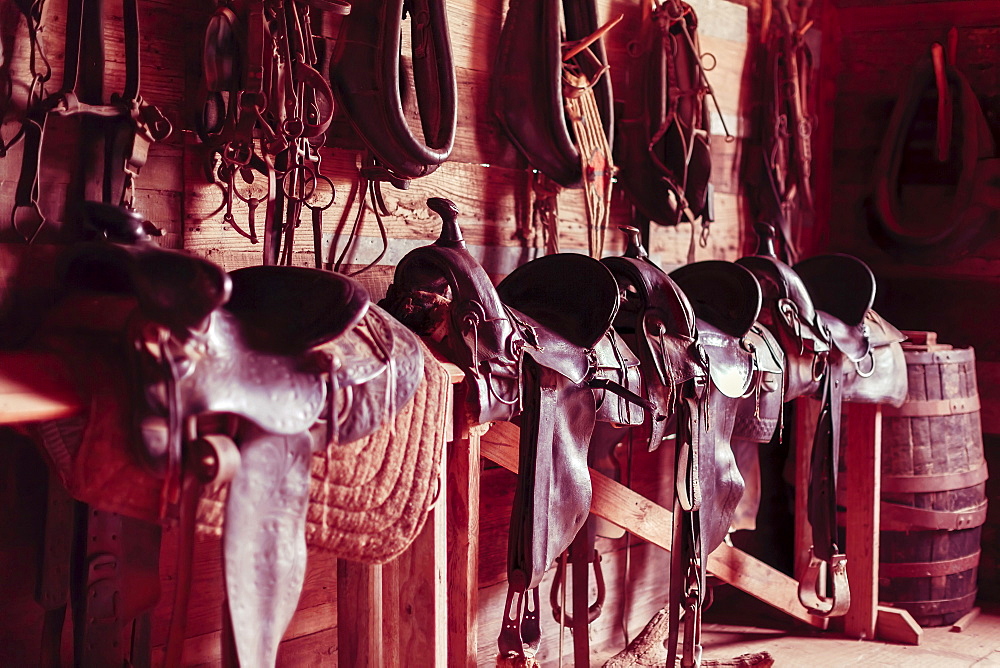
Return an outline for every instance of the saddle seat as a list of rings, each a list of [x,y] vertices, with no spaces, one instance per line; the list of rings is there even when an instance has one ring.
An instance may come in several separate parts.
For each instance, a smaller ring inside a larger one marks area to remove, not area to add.
[[[639,360],[612,327],[619,304],[618,287],[613,275],[601,262],[582,254],[564,253],[540,257],[514,270],[497,287],[497,292],[504,303],[531,322],[536,342],[527,341],[524,350],[542,365],[559,372],[577,383],[590,382],[598,393],[598,420],[631,425],[641,424],[644,418],[642,409],[621,396],[612,399],[601,389],[605,383],[616,384],[629,390],[638,390],[641,386],[639,375]]]
[[[540,257],[515,269],[497,285],[497,292],[504,303],[529,316],[573,344],[582,348],[593,348],[611,326],[618,308],[618,288],[613,276],[599,261],[581,254],[562,253]]]
[[[243,328],[245,342],[260,351],[282,354],[298,354],[338,338],[358,324],[368,311],[370,302],[368,293],[358,282],[340,274],[301,267],[255,266],[235,270],[229,274],[233,284],[232,295],[223,308],[237,317]]]
[[[843,254],[828,254],[805,259],[792,267],[807,289],[820,320],[829,332],[833,344],[851,359],[857,361],[867,356],[871,351],[871,344],[864,321],[874,302],[876,287],[874,275],[866,264],[855,257]]]
[[[727,397],[734,398],[745,396],[750,389],[756,367],[755,354],[747,345],[745,340],[756,322],[762,303],[761,288],[749,270],[733,263],[711,260],[685,265],[671,272],[670,276],[684,292],[690,301],[697,317],[698,340],[708,358],[709,374],[716,387]]]

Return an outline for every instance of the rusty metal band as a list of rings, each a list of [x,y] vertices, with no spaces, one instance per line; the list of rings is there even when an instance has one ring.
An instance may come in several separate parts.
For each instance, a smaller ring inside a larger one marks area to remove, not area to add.
[[[959,511],[947,511],[909,507],[883,501],[880,505],[880,529],[886,531],[939,530],[947,530],[951,531],[974,528],[980,526],[985,522],[987,510],[987,504],[985,500],[973,508]]]
[[[937,577],[955,574],[978,568],[981,553],[978,549],[972,554],[949,560],[932,562],[892,563],[880,562],[879,567],[879,577],[904,577],[908,578]]]
[[[919,400],[909,401],[898,407],[887,405],[882,408],[884,417],[931,417],[973,413],[980,411],[980,400],[978,394],[966,397],[955,397],[947,399],[931,400]]]
[[[978,466],[973,470],[932,475],[895,475],[883,474],[881,480],[881,492],[886,493],[925,493],[956,490],[974,486],[984,482],[988,477],[988,472],[985,460],[981,460]]]

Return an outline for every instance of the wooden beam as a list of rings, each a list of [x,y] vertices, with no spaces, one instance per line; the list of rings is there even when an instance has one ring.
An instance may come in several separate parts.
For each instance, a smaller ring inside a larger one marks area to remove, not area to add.
[[[7,424],[64,418],[79,412],[83,405],[83,401],[76,391],[69,372],[62,360],[53,353],[29,351],[0,352],[0,423]]]
[[[797,581],[736,548],[722,543],[709,557],[708,570],[717,577],[800,621],[818,628],[826,628],[827,620],[809,614],[799,602],[797,595]],[[672,512],[621,484],[590,468],[593,490],[592,513],[616,524],[645,540],[669,551],[672,520]],[[513,472],[517,473],[518,459],[518,428],[510,423],[496,423],[481,440],[482,455]]]
[[[877,612],[876,637],[880,640],[915,646],[920,644],[923,634],[923,630],[916,622],[908,611],[904,609],[878,605]]]

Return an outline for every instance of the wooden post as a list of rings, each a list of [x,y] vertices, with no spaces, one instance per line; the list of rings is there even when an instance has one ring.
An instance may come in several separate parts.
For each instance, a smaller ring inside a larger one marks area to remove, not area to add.
[[[470,426],[465,411],[464,389],[457,386],[455,400],[455,434],[448,447],[447,489],[447,525],[448,665],[455,667],[473,667],[477,666],[479,510],[480,492],[480,438],[487,426]]]
[[[337,599],[338,665],[354,668],[378,668],[384,665],[382,634],[383,623],[382,606],[382,566],[365,564],[339,559],[337,563]]]
[[[446,589],[447,532],[446,521],[447,498],[442,475],[440,495],[435,506],[428,515],[425,525],[411,546],[396,559],[383,566],[383,625],[380,631],[384,649],[382,655],[384,666],[419,665],[431,668],[445,668],[448,664],[446,627],[440,621],[446,619],[448,599]]]
[[[881,407],[876,404],[845,404],[847,416],[846,445],[844,452],[846,471],[846,540],[847,570],[851,593],[851,606],[845,618],[845,634],[860,639],[874,639],[878,614],[879,530],[881,451]]]

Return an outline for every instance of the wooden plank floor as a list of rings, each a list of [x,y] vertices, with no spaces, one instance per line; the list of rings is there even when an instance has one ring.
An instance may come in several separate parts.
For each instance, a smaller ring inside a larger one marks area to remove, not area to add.
[[[773,656],[775,668],[838,668],[846,666],[918,668],[1000,668],[1000,604],[988,602],[980,603],[983,612],[962,632],[952,632],[949,627],[925,628],[920,646],[909,646],[873,641],[863,641],[847,638],[835,631],[822,632],[794,623],[790,624],[779,614],[731,587],[716,588],[716,601],[706,613],[703,628],[704,657],[714,659],[731,658],[745,653],[767,651]],[[621,646],[594,654],[592,665],[599,666],[619,650]]]

